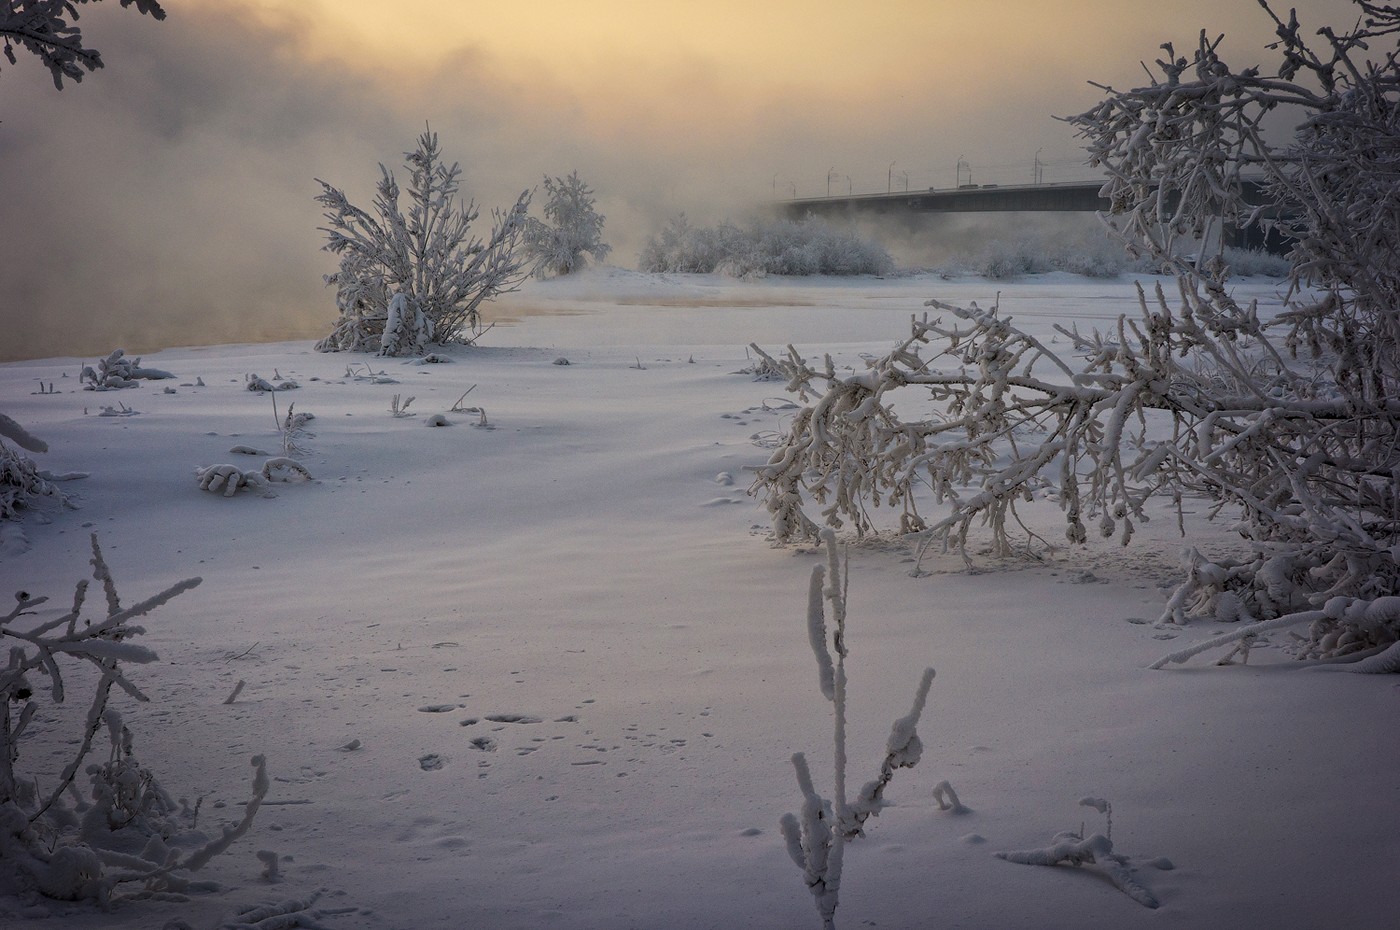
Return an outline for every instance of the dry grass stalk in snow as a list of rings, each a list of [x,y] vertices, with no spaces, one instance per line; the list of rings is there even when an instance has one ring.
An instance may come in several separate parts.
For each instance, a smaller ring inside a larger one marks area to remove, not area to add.
[[[1201,494],[1238,517],[1247,552],[1212,559],[1196,556],[1161,620],[1178,625],[1199,617],[1309,625],[1299,655],[1325,658],[1386,649],[1400,639],[1400,621],[1370,613],[1369,604],[1400,592],[1400,214],[1394,210],[1394,165],[1400,133],[1400,67],[1394,53],[1365,61],[1366,44],[1400,32],[1400,8],[1358,3],[1363,20],[1350,32],[1323,31],[1321,52],[1313,51],[1296,21],[1276,19],[1283,57],[1277,77],[1229,67],[1204,35],[1190,60],[1168,51],[1149,87],[1122,92],[1105,87],[1105,102],[1072,120],[1095,162],[1109,173],[1114,227],[1132,247],[1176,271],[1176,292],[1139,290],[1139,306],[1103,333],[1061,329],[1069,349],[1043,344],[993,308],[927,303],[946,317],[914,319],[910,337],[851,376],[788,352],[778,359],[792,390],[808,403],[756,479],[780,540],[813,535],[819,523],[805,509],[815,502],[825,525],[871,531],[876,508],[887,505],[899,512],[899,530],[964,553],[973,527],[989,529],[996,553],[1011,553],[1014,537],[1044,544],[1018,518],[1017,504],[1052,495],[1064,512],[1066,539],[1081,544],[1093,529],[1127,544],[1154,494],[1175,502]],[[1284,311],[1272,319],[1231,297],[1228,268],[1206,248],[1225,222],[1266,224],[1296,237]],[[1306,114],[1291,145],[1270,147],[1258,129],[1265,114],[1286,103]],[[895,413],[895,398],[912,392],[934,401],[934,415],[908,422]],[[1251,203],[1247,175],[1263,174],[1263,203]],[[924,517],[923,499],[944,510],[938,518]],[[1179,254],[1190,237],[1194,260]]]

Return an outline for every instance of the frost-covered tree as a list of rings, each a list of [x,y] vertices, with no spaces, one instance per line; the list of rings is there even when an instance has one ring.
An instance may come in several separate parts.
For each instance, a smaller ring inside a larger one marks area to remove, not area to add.
[[[525,250],[536,263],[537,272],[549,275],[565,275],[582,269],[586,264],[585,255],[591,255],[594,261],[603,262],[612,248],[601,240],[605,217],[597,212],[594,192],[574,171],[564,178],[544,177],[543,183],[548,199],[544,207],[545,221],[532,217],[528,221],[524,235]]]
[[[5,57],[11,65],[16,64],[15,46],[35,54],[50,71],[56,88],[62,90],[64,78],[80,83],[85,71],[94,71],[104,66],[100,52],[85,45],[81,29],[77,24],[79,5],[100,0],[8,0],[0,11],[0,39]],[[156,0],[119,0],[122,7],[135,6],[139,13],[151,15],[155,20],[164,20],[166,13]]]
[[[341,257],[338,271],[324,277],[327,285],[335,286],[340,317],[331,333],[316,345],[319,351],[373,351],[388,355],[422,355],[425,345],[460,340],[470,343],[482,332],[480,305],[498,295],[514,291],[529,272],[529,263],[521,246],[531,194],[525,190],[510,211],[493,211],[494,225],[486,240],[473,236],[471,228],[480,213],[474,203],[458,204],[460,164],[443,164],[437,135],[428,128],[418,137],[416,150],[404,154],[409,177],[407,212],[400,204],[401,190],[393,173],[383,165],[372,212],[353,205],[342,191],[318,179],[323,192],[314,199],[325,208],[327,250]]]
[[[1107,332],[1064,331],[1070,350],[1045,345],[993,308],[928,303],[951,319],[916,319],[910,338],[857,374],[844,377],[831,362],[812,366],[791,349],[781,362],[793,390],[811,400],[756,480],[781,539],[814,532],[818,524],[804,509],[814,499],[826,524],[871,530],[874,507],[887,503],[901,511],[900,529],[961,551],[976,523],[988,526],[999,551],[1009,551],[1019,503],[1049,494],[1060,502],[1070,542],[1084,542],[1090,525],[1127,543],[1151,496],[1205,495],[1222,511],[1238,515],[1244,551],[1209,557],[1192,549],[1186,579],[1167,604],[1161,621],[1178,624],[1202,616],[1308,627],[1297,654],[1305,658],[1398,654],[1400,611],[1390,607],[1400,590],[1400,305],[1400,75],[1393,37],[1400,33],[1400,8],[1360,2],[1357,26],[1306,38],[1295,16],[1280,18],[1261,0],[1276,26],[1276,72],[1229,66],[1205,33],[1188,57],[1167,45],[1151,84],[1124,92],[1105,87],[1104,102],[1073,119],[1095,164],[1108,172],[1109,222],[1131,246],[1176,271],[1177,287],[1140,293],[1139,307]],[[1182,257],[1183,237],[1209,242],[1221,223],[1269,223],[1294,238],[1285,308],[1272,318],[1232,298],[1220,254]],[[907,387],[931,396],[937,412],[924,420],[904,420],[894,396]],[[1265,115],[1282,107],[1301,120],[1289,141],[1271,142],[1262,128]],[[936,519],[920,513],[927,498],[945,509]]]

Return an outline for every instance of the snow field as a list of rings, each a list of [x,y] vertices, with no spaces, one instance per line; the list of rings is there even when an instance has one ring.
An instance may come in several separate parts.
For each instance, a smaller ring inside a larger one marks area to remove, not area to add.
[[[760,437],[784,424],[782,385],[741,376],[747,342],[835,353],[844,365],[889,348],[927,298],[1001,303],[1019,322],[1104,321],[1134,306],[1131,283],[1047,275],[1016,283],[920,278],[735,282],[711,276],[643,276],[599,268],[582,279],[535,282],[499,308],[522,317],[441,366],[311,352],[308,343],[171,349],[144,357],[177,379],[104,394],[78,391],[76,358],[0,365],[4,410],[50,444],[41,466],[92,475],[66,486],[82,507],[24,525],[30,549],[0,551],[0,586],[48,594],[61,606],[86,571],[87,535],[95,530],[127,600],[196,574],[205,582],[145,619],[161,663],[132,670],[151,704],[120,703],[140,758],[176,796],[208,792],[203,813],[212,827],[246,798],[250,755],[266,752],[274,786],[249,836],[206,870],[227,891],[181,903],[148,902],[105,914],[51,905],[65,928],[147,928],[176,918],[213,928],[237,906],[326,891],[327,927],[806,927],[818,921],[777,829],[778,816],[801,805],[788,757],[806,752],[821,790],[830,790],[830,724],[803,627],[813,548],[771,548],[744,469],[767,458]],[[1147,671],[1147,662],[1212,630],[1200,623],[1169,644],[1151,626],[1124,621],[1157,616],[1181,543],[1163,518],[1126,551],[1101,540],[1038,565],[929,558],[925,578],[908,577],[914,547],[890,538],[850,547],[850,781],[867,780],[923,666],[938,669],[920,727],[924,758],[890,785],[893,803],[846,852],[838,925],[1046,928],[1385,926],[1384,893],[1399,849],[1400,747],[1392,737],[1400,693],[1386,678],[1287,670],[1276,648],[1256,649],[1249,668]],[[299,382],[276,401],[316,415],[305,463],[314,478],[228,499],[198,490],[193,468],[225,461],[251,468],[263,460],[228,452],[237,443],[279,454],[270,397],[243,388],[248,372]],[[999,862],[993,851],[1041,847],[1059,830],[1100,829],[1102,815],[1077,803],[1086,794],[1113,801],[1115,851],[1177,866],[1138,874],[1163,906],[1150,912],[1092,874]],[[43,760],[75,731],[43,727],[21,758]],[[940,812],[933,788],[947,779],[972,813]],[[492,430],[448,409],[474,383],[464,403],[485,407]],[[282,855],[280,884],[263,881],[262,849]],[[386,372],[394,385],[346,378],[346,365]],[[415,396],[411,418],[389,415],[392,395]],[[1223,528],[1195,530],[1195,545],[1229,543]],[[98,408],[121,401],[139,414],[99,419]],[[0,899],[0,918],[25,916],[21,905]],[[58,395],[31,394],[38,378],[58,384]],[[423,420],[441,411],[453,425],[429,430]],[[1266,298],[1274,283],[1243,284]]]

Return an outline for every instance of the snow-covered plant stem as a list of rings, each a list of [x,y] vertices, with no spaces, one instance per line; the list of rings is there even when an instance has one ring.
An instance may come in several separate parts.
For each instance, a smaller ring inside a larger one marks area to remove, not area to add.
[[[833,531],[822,531],[828,563],[814,566],[809,587],[807,622],[810,643],[818,664],[819,686],[824,697],[833,704],[833,800],[825,799],[816,791],[804,753],[794,753],[792,761],[804,802],[800,815],[786,814],[779,821],[791,857],[801,870],[826,928],[834,928],[834,917],[838,902],[845,843],[864,834],[864,823],[884,806],[883,793],[898,768],[912,768],[919,760],[923,748],[916,729],[935,673],[932,667],[925,670],[918,687],[910,713],[894,722],[876,778],[862,786],[854,802],[848,802],[847,785],[846,622],[847,563],[841,561]],[[827,627],[827,605],[830,605],[832,629]]]
[[[185,829],[195,812],[177,807],[149,770],[138,764],[132,754],[132,735],[110,703],[114,687],[142,703],[149,699],[126,675],[126,666],[154,662],[157,654],[133,641],[145,628],[131,623],[201,583],[199,578],[186,579],[130,607],[123,607],[95,534],[91,539],[93,579],[101,583],[106,602],[105,619],[83,620],[88,580],[78,581],[70,610],[27,630],[16,625],[49,598],[17,593],[15,606],[0,619],[0,638],[13,641],[6,666],[0,667],[0,874],[7,886],[32,889],[53,899],[109,902],[119,884],[141,883],[137,896],[179,891],[188,885],[187,873],[197,870],[247,831],[269,784],[262,755],[254,758],[254,794],[239,822],[224,829],[220,836],[182,855],[166,843]],[[56,775],[49,774],[42,789],[38,774],[20,774],[20,752],[27,730],[43,713],[34,679],[43,677],[51,705],[63,704],[66,697],[65,669],[75,662],[97,677],[76,750]],[[82,801],[71,811],[64,801],[80,771],[91,778],[91,802]],[[85,765],[97,738],[105,729],[113,749],[106,765]],[[124,831],[140,832],[144,848],[139,856],[130,854],[131,844],[116,835]]]

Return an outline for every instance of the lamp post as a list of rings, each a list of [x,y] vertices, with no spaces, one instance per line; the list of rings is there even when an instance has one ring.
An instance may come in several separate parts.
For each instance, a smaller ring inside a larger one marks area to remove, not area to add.
[[[967,183],[971,185],[971,176],[972,176],[970,163],[965,160],[964,156],[960,155],[955,168],[955,187],[962,187],[962,171],[966,168],[968,177]]]
[[[892,186],[893,168],[897,161],[892,161],[889,166],[887,177],[887,194],[892,193]]]
[[[1043,164],[1040,158],[1040,153],[1044,147],[1036,149],[1033,165],[1033,174],[1034,182],[1037,186],[1043,183]]]
[[[827,178],[827,197],[831,198],[831,184],[833,179],[837,177],[834,166],[829,168]]]

